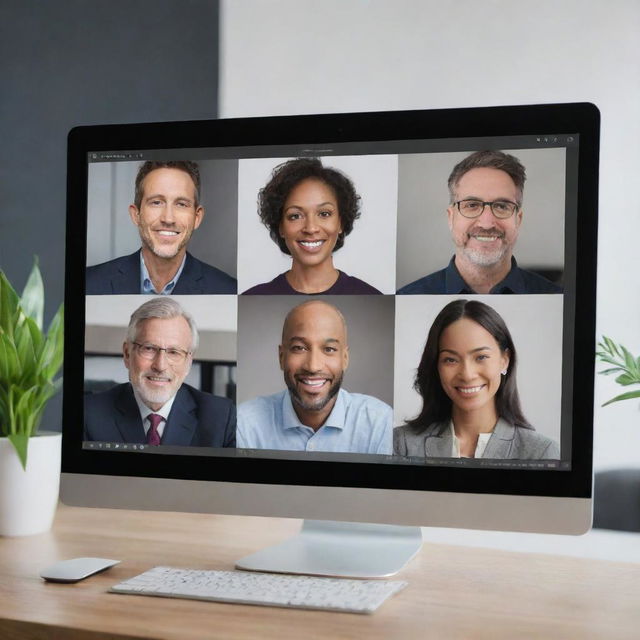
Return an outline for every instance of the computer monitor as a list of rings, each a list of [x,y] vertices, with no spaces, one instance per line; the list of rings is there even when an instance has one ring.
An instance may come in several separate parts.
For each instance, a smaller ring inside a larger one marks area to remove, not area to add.
[[[308,518],[307,533],[324,537],[327,521],[579,534],[591,524],[593,390],[598,186],[599,112],[594,105],[584,103],[280,117],[79,127],[69,133],[62,500],[70,505]],[[160,297],[160,325],[179,324],[169,336],[148,330],[159,316],[136,310]],[[165,300],[175,301],[196,321],[201,343],[194,349],[192,327],[166,310]],[[414,551],[417,543],[410,529],[393,529]],[[162,430],[144,413],[160,409]]]

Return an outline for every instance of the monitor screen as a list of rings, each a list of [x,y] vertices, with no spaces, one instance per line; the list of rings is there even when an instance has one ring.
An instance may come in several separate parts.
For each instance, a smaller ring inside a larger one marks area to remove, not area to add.
[[[589,500],[591,485],[599,114],[592,104],[547,105],[78,127],[69,134],[63,471],[68,479],[99,477],[115,483],[137,479],[215,483],[221,493],[204,507],[181,498],[153,503],[159,508],[347,518],[332,511],[331,491],[383,490],[381,501],[403,496],[519,496]],[[355,510],[353,520],[402,522],[402,516],[379,503]],[[411,523],[492,527],[480,524],[418,510]],[[285,491],[311,487],[321,507],[291,503]],[[259,507],[243,498],[251,487],[274,490],[274,498]],[[123,506],[141,506],[132,493]],[[508,529],[506,515],[494,526]],[[221,495],[233,486],[236,498]]]

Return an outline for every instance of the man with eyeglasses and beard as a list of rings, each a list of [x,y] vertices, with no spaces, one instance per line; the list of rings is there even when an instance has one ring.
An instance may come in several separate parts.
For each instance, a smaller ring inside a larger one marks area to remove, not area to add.
[[[537,274],[520,268],[512,254],[518,235],[523,216],[522,204],[524,183],[526,179],[525,168],[516,157],[499,151],[486,150],[473,153],[455,166],[448,180],[450,204],[447,210],[448,222],[455,248],[455,254],[446,268],[419,279],[399,289],[398,294],[545,294],[562,293],[562,288]]]
[[[286,317],[278,350],[280,367],[283,372],[287,390],[268,396],[259,397],[243,403],[238,407],[237,447],[280,450],[392,454],[393,409],[379,399],[367,395],[348,392],[342,388],[343,375],[349,365],[349,353],[346,324],[343,316],[335,306],[317,299],[305,302],[293,308]]]
[[[236,415],[235,407],[231,400],[202,392],[184,383],[190,369],[198,340],[197,328],[192,317],[173,298],[162,297],[152,299],[140,306],[131,316],[123,349],[124,363],[129,372],[129,383],[120,384],[105,392],[85,396],[85,440],[113,443],[210,447],[235,447]]]

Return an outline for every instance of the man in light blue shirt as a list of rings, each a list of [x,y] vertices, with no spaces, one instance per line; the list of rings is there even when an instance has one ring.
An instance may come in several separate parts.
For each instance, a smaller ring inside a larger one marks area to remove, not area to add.
[[[374,397],[348,392],[340,387],[349,362],[346,324],[340,311],[332,305],[320,300],[312,300],[294,307],[285,318],[279,354],[279,361],[288,390],[268,396],[259,397],[243,403],[238,408],[237,446],[243,448],[308,451],[392,454],[393,415],[391,407]]]

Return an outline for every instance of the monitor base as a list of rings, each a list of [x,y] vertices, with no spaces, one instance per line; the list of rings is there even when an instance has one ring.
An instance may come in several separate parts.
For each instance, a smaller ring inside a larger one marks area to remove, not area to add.
[[[415,556],[422,546],[422,535],[420,527],[412,527],[377,524],[305,520],[300,533],[287,541],[267,548],[241,559],[236,564],[236,568],[253,571],[359,578],[381,578],[393,575],[401,569]]]

